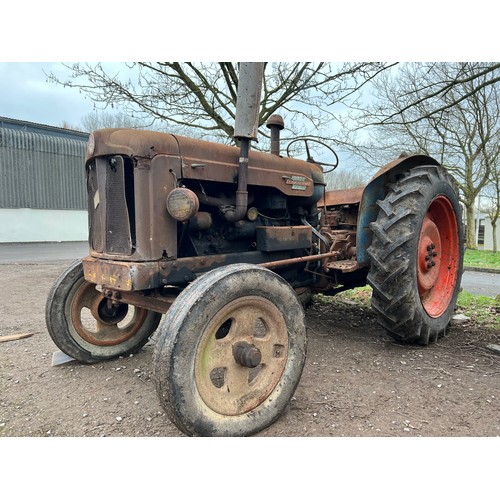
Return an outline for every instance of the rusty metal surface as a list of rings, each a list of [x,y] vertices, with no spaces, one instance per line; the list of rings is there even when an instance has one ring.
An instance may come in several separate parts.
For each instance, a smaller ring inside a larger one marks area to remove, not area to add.
[[[314,189],[314,182],[323,183],[323,175],[320,166],[303,161],[251,150],[249,154],[247,181],[249,186],[272,186],[289,196],[312,196]],[[235,183],[237,175],[239,160],[239,148],[179,137],[183,164],[183,177],[189,179],[206,180],[230,183]],[[291,178],[296,175],[296,179]]]
[[[124,291],[148,290],[168,285],[185,284],[195,279],[199,275],[217,267],[241,262],[259,264],[279,259],[283,260],[289,257],[290,251],[267,253],[256,251],[189,257],[172,260],[168,260],[145,262],[130,262],[115,260],[106,260],[89,256],[82,259],[85,278],[88,281],[104,287]]]
[[[136,245],[136,251],[141,259],[148,260],[159,259],[165,256],[172,258],[177,257],[177,230],[176,221],[169,216],[165,206],[166,196],[176,185],[176,177],[175,172],[180,170],[180,162],[178,158],[161,155],[156,157],[150,162],[145,162],[137,167],[134,173],[135,193],[136,231],[137,236]]]
[[[328,231],[334,228],[338,229],[342,227],[349,226],[353,228],[357,225],[358,215],[358,205],[341,205],[335,206],[335,205],[326,209],[321,222],[322,230]]]
[[[170,295],[164,296],[157,293],[146,295],[140,292],[136,292],[120,291],[116,297],[119,302],[154,311],[162,314],[166,313],[176,298],[176,295]],[[103,286],[103,293],[112,291],[104,287]]]
[[[133,262],[113,261],[88,257],[82,258],[85,280],[89,282],[115,289],[127,291],[157,288],[162,285],[161,278],[159,271],[159,262]]]
[[[327,191],[324,199],[321,199],[318,203],[319,206],[331,206],[340,205],[359,204],[361,200],[363,194],[364,188],[355,188],[351,189]]]
[[[311,226],[258,226],[256,229],[256,239],[257,249],[261,251],[269,252],[298,249],[306,249],[312,247],[312,230]]]
[[[326,253],[299,257],[279,260],[265,263],[259,264],[261,266],[269,269],[273,269],[290,265],[299,264],[305,262],[327,259],[338,256],[337,252],[330,252]]]
[[[228,183],[236,183],[239,161],[239,148],[222,144],[157,132],[122,129],[102,129],[94,132],[95,148],[93,156],[114,155],[125,155],[138,158],[151,159],[157,155],[173,156],[182,159],[182,177],[188,179],[205,180]],[[318,165],[293,158],[283,158],[276,155],[254,151],[249,152],[248,185],[263,186],[273,186],[288,196],[312,196],[314,189],[314,183],[324,183],[322,168]],[[292,182],[291,176],[297,176],[296,183]],[[92,157],[87,156],[87,161]]]
[[[428,156],[424,155],[415,155],[409,156],[401,157],[387,164],[378,170],[375,174],[370,181],[371,182],[377,178],[387,173],[396,167],[401,166],[403,170],[407,170],[416,166],[421,165],[434,165],[439,166],[439,162],[432,158]]]
[[[78,289],[70,304],[71,323],[79,336],[87,342],[93,345],[102,346],[112,346],[120,344],[135,335],[142,325],[148,312],[144,309],[135,309],[133,318],[125,327],[121,328],[115,323],[107,323],[100,320],[98,309],[99,305],[103,300],[107,300],[101,293],[97,291],[92,283],[84,282]],[[83,318],[82,313],[84,309],[90,309],[94,318],[96,323],[93,327]]]
[[[115,155],[135,156],[147,158],[151,158],[159,154],[179,156],[179,147],[176,139],[172,134],[132,129],[116,129],[111,128],[97,130],[93,132],[94,142],[94,149],[92,157]],[[86,159],[87,161],[91,158],[87,151]]]
[[[221,266],[243,262],[260,265],[271,268],[281,267],[331,257],[339,253],[294,257],[290,258],[291,250],[268,253],[254,251],[181,258],[179,259],[148,262],[130,262],[114,260],[105,260],[89,256],[82,259],[86,280],[101,286],[122,291],[128,291],[149,290],[167,285],[184,285],[193,280],[199,275]]]
[[[194,375],[199,395],[207,406],[220,415],[241,415],[258,407],[272,392],[281,380],[288,358],[289,346],[287,326],[284,318],[279,309],[270,301],[260,296],[244,296],[231,301],[221,308],[202,330],[197,333],[199,340],[197,344],[194,371]],[[234,366],[235,354],[232,348],[243,342],[253,348],[248,356],[236,356],[239,365],[236,369],[226,368]],[[230,333],[221,341],[217,342],[218,333],[230,322]],[[249,366],[257,362],[252,370]],[[243,365],[251,369],[243,369]]]
[[[279,156],[281,147],[280,140],[280,131],[284,129],[284,121],[282,117],[278,114],[274,114],[269,117],[266,123],[266,127],[270,129],[271,135],[271,140],[270,153]]]
[[[165,204],[167,194],[176,187],[177,177],[181,172],[180,158],[158,155],[152,161],[144,158],[139,160],[134,171],[134,199],[133,222],[135,229],[134,251],[132,255],[114,254],[104,247],[102,253],[96,249],[90,248],[90,256],[111,260],[138,261],[158,260],[165,257],[173,258],[177,257],[177,238],[176,221],[168,215]],[[114,218],[128,218],[128,214],[116,212],[112,214]],[[94,236],[93,231],[98,231],[99,227],[91,228],[89,237],[91,241]],[[99,231],[108,231],[106,224]],[[92,211],[92,205],[88,210]]]
[[[193,257],[182,258],[172,261],[167,261],[161,262],[160,267],[163,280],[169,284],[179,284],[194,280],[198,275],[209,271],[215,268],[231,264],[240,263],[261,264],[270,263],[274,261],[283,262],[287,265],[287,259],[289,259],[291,250],[278,252],[266,253],[258,251],[241,252]],[[300,259],[291,263],[301,263]]]
[[[89,221],[89,243],[91,248],[97,252],[107,252],[114,254],[129,256],[132,254],[132,242],[133,236],[131,231],[132,225],[126,197],[126,179],[131,173],[131,164],[126,168],[124,158],[120,156],[114,156],[107,158],[98,158],[88,165],[87,172],[88,205]]]
[[[342,272],[352,272],[356,270],[360,267],[358,263],[354,260],[341,260],[337,261],[329,262],[326,267],[331,270],[338,270]]]

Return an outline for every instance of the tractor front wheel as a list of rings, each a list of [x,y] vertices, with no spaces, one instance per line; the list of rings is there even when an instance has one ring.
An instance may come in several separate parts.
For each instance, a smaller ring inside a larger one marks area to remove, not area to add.
[[[112,307],[108,304],[108,300],[96,288],[95,284],[85,281],[82,262],[77,260],[59,277],[49,293],[46,305],[46,323],[48,331],[53,341],[62,352],[83,363],[93,363],[133,353],[139,350],[147,341],[157,328],[161,319],[161,314],[125,304]]]
[[[368,281],[373,290],[372,305],[378,314],[379,322],[393,338],[406,342],[426,344],[444,335],[454,312],[459,291],[463,266],[463,228],[457,191],[452,180],[443,168],[435,166],[421,166],[413,169],[389,187],[389,192],[385,199],[378,202],[380,208],[377,220],[370,225],[373,234],[372,243],[368,251],[371,262]]]
[[[183,290],[169,310],[160,329],[154,356],[154,369],[159,399],[168,416],[179,429],[187,435],[204,436],[244,436],[254,434],[268,426],[277,419],[287,406],[297,386],[304,366],[306,349],[306,334],[304,312],[295,292],[281,277],[269,270],[248,264],[236,264],[218,268],[203,275]]]

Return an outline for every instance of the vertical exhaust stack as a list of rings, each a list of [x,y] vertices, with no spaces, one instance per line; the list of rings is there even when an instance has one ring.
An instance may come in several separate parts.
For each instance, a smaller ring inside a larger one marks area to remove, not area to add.
[[[248,159],[251,139],[257,141],[257,133],[259,122],[260,104],[262,85],[264,70],[264,63],[239,62],[239,77],[234,134],[234,138],[240,140],[240,152],[238,174],[238,185],[236,193],[236,206],[234,210],[228,210],[224,213],[224,217],[231,222],[236,222],[242,219],[245,215],[247,210],[248,202],[247,179],[248,175]]]

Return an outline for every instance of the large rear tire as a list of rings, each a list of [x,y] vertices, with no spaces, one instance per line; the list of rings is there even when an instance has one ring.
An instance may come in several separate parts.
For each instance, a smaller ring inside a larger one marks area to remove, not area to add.
[[[116,308],[107,309],[107,299],[96,289],[94,284],[85,281],[82,262],[76,260],[56,281],[49,293],[46,305],[46,325],[52,340],[61,351],[78,361],[89,364],[135,353],[143,346],[158,327],[162,315],[145,309],[123,304]]]
[[[369,225],[373,233],[372,243],[368,250],[371,261],[371,265],[367,280],[373,289],[372,306],[377,313],[379,322],[393,338],[404,342],[426,344],[444,335],[454,312],[462,275],[464,250],[463,228],[457,190],[452,179],[443,168],[435,166],[422,166],[413,169],[389,187],[389,192],[385,199],[378,202],[380,208],[377,220]]]
[[[286,281],[271,271],[254,265],[237,264],[215,269],[200,277],[183,290],[169,310],[159,331],[153,362],[157,391],[161,404],[172,421],[184,434],[199,436],[244,436],[254,434],[267,427],[280,416],[288,404],[299,382],[306,356],[306,333],[304,312],[296,294]]]

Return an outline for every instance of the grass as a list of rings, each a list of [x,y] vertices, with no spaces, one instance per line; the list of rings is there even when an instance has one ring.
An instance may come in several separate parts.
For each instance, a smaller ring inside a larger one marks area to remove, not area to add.
[[[457,303],[457,312],[462,313],[470,318],[475,324],[497,330],[500,330],[500,298],[492,298],[484,296],[478,296],[466,291],[459,292]],[[333,297],[328,297],[318,294],[315,299],[321,302],[332,302],[339,301],[344,304],[351,305],[354,307],[370,308],[371,294],[372,294],[371,287],[367,286],[357,288],[343,292]],[[467,249],[465,253],[464,262],[464,266],[500,270],[500,252],[495,253],[485,250],[473,250]]]
[[[466,249],[464,259],[464,266],[473,267],[495,269],[500,269],[500,252],[494,253],[492,251],[484,250],[474,250]]]
[[[471,318],[472,322],[478,325],[496,330],[500,330],[500,299],[497,299],[484,296],[475,295],[467,291],[463,291],[459,293],[457,303],[457,313],[462,313]],[[315,300],[322,302],[332,302],[339,301],[344,304],[350,305],[353,307],[372,308],[370,304],[372,292],[371,287],[367,286],[357,288],[343,292],[333,297],[327,297],[320,294],[315,296]]]
[[[475,295],[467,291],[463,291],[459,293],[457,304],[457,312],[461,312],[480,325],[500,330],[500,300],[484,296]]]

